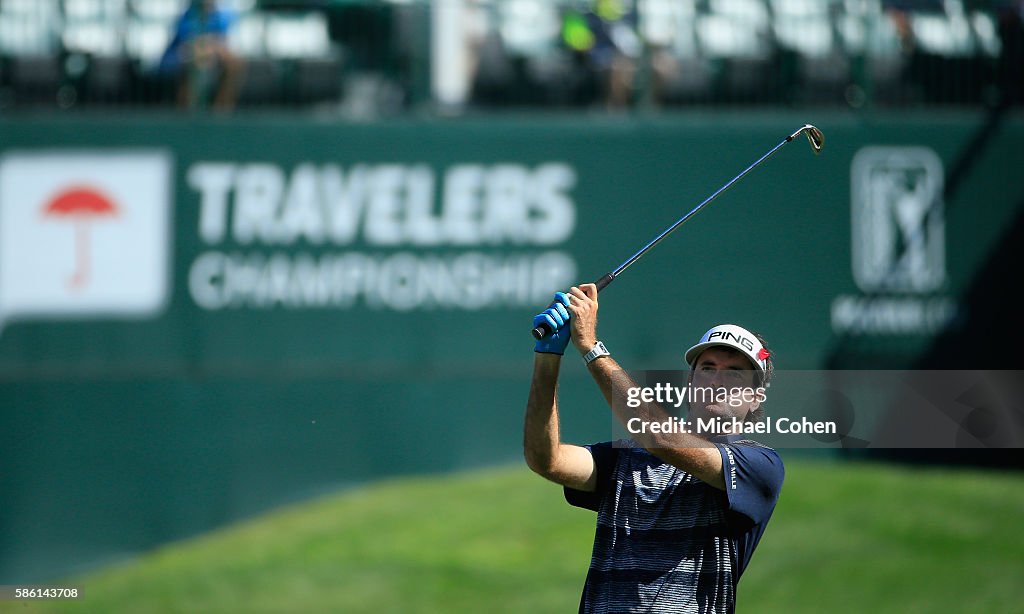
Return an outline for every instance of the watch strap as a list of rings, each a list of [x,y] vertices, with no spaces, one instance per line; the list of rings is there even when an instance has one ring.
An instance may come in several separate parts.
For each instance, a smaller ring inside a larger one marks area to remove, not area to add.
[[[584,363],[589,365],[592,361],[602,356],[609,356],[610,353],[602,342],[598,341],[590,351],[583,356]]]

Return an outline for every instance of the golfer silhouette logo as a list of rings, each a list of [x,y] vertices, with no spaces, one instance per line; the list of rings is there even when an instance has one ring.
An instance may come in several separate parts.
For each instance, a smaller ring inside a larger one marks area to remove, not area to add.
[[[89,320],[98,318],[135,319],[152,317],[163,311],[169,294],[171,188],[173,163],[167,153],[151,150],[60,150],[37,152],[10,152],[0,157],[0,333],[14,321],[62,319]]]

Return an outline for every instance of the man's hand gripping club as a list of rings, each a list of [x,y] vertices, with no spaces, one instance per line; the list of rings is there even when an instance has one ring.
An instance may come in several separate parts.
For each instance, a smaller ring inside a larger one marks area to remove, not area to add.
[[[533,320],[534,328],[545,323],[554,332],[535,343],[535,352],[563,355],[570,338],[582,355],[588,352],[597,342],[596,328],[598,305],[597,298],[598,292],[595,284],[585,284],[570,288],[569,293],[556,292],[552,306],[536,315]]]

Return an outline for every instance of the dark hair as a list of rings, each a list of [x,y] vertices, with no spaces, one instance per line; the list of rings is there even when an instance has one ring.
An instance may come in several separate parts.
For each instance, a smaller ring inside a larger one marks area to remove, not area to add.
[[[768,388],[772,379],[774,368],[773,362],[774,352],[770,350],[766,341],[759,332],[751,331],[755,338],[760,342],[764,349],[769,354],[765,361],[765,369],[763,375],[756,371],[755,381],[759,387]],[[765,418],[764,402],[758,408],[750,412],[746,421],[755,422],[760,422]]]
[[[753,331],[751,332],[761,344],[768,355],[765,361],[765,370],[763,376],[759,376],[759,385],[766,387],[768,387],[772,378],[774,369],[773,363],[774,353],[768,346],[767,342],[761,334]]]

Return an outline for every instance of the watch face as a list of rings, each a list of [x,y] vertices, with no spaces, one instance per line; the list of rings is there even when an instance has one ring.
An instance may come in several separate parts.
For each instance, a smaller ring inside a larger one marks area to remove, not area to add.
[[[592,361],[598,357],[607,355],[611,355],[610,354],[602,342],[598,341],[595,345],[593,349],[584,356],[585,361],[588,365]]]

